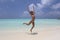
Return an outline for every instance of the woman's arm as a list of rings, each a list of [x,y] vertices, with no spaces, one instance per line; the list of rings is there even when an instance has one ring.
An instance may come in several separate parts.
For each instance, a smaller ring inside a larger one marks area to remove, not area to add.
[[[34,11],[34,5],[33,7],[33,13]]]

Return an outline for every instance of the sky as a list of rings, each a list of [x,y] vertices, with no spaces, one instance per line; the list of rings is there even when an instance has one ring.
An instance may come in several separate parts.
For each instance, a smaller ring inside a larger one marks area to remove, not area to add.
[[[60,18],[60,0],[0,0],[0,18],[4,19],[2,18],[6,19],[4,18],[31,18],[31,17],[28,11],[27,12],[27,7],[32,4],[34,5],[35,15],[36,18],[49,18],[47,19],[51,18],[53,19],[57,18]]]

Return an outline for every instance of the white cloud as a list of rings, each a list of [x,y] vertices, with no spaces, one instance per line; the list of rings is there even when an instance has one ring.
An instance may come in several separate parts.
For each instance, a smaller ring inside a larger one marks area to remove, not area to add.
[[[55,0],[41,0],[41,3],[44,5],[51,5],[51,3]]]
[[[41,0],[41,3],[44,5],[52,1],[50,0]]]
[[[36,3],[37,7],[37,8],[41,10],[43,8],[48,6],[52,4],[54,0],[41,0],[41,3]]]
[[[52,5],[52,7],[50,8],[55,9],[59,9],[60,7],[60,3],[59,3]]]
[[[44,7],[45,6],[39,3],[36,4],[38,9],[40,9]]]
[[[24,11],[22,15],[22,17],[30,17],[29,12],[28,11]]]
[[[44,11],[41,10],[48,6],[52,4],[53,0],[42,0],[41,3],[36,3],[36,5],[34,4],[35,7],[34,9],[35,9],[35,15],[37,18],[54,18],[54,17],[57,18],[60,17],[60,14],[59,13],[60,13],[59,11],[50,11],[51,12],[45,13]],[[24,15],[23,17],[27,16],[26,17],[29,17],[29,13],[28,12],[24,11],[24,13],[22,15]],[[60,6],[56,8],[59,8]],[[41,4],[42,3],[42,4]],[[57,5],[58,6],[58,5]],[[51,6],[50,6],[51,7]]]

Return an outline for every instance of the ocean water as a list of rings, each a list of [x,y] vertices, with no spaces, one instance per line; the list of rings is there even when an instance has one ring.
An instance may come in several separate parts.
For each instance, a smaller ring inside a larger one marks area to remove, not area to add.
[[[31,25],[28,27],[26,27],[28,26],[23,24],[23,23],[27,23],[32,19],[0,19],[0,30],[13,29],[25,28],[30,28],[31,26]],[[41,28],[42,27],[60,27],[60,20],[58,19],[36,19],[35,22],[35,27]]]

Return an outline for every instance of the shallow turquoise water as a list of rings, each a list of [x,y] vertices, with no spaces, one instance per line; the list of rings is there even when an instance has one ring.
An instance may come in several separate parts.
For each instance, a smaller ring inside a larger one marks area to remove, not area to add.
[[[18,28],[16,29],[21,28],[26,28],[27,26],[22,24],[25,22],[29,23],[28,22],[31,20],[29,19],[0,19],[0,29],[3,29],[1,30],[6,29],[11,29],[16,28],[14,29]],[[35,27],[58,27],[59,26],[60,28],[60,20],[56,19],[36,19],[35,22]],[[31,25],[30,24],[30,26],[31,26]],[[28,28],[29,28],[29,27],[28,26]]]

